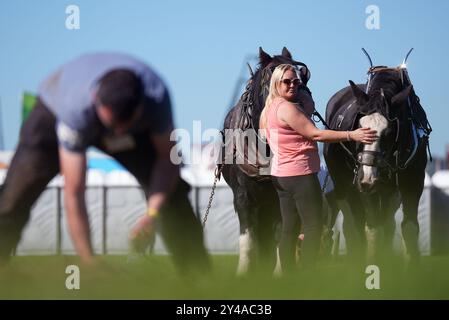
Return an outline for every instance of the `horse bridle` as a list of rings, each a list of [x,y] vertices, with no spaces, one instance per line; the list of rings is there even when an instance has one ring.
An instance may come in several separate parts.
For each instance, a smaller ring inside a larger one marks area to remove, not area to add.
[[[366,56],[369,61],[370,65],[368,72],[368,76],[366,89],[366,93],[368,93],[371,83],[371,79],[375,73],[385,71],[394,71],[399,72],[400,77],[403,89],[407,85],[411,84],[406,65],[408,58],[413,50],[413,48],[410,49],[406,55],[401,65],[395,68],[390,68],[383,66],[374,66],[371,58],[366,50],[363,47],[362,50]],[[418,145],[418,137],[419,135],[416,126],[412,121],[411,129],[412,127],[413,143],[413,149],[408,158],[403,164],[399,164],[399,155],[397,151],[396,158],[395,171],[400,170],[406,169],[409,163],[413,158],[417,151]],[[424,131],[424,137],[428,138],[432,129],[428,122],[425,124],[420,124],[420,128]],[[386,115],[387,120],[392,120],[388,118],[389,110],[389,106],[386,101],[382,90],[381,93],[383,97],[385,105],[386,103],[387,117]],[[396,143],[397,143],[399,132],[399,121],[396,117],[397,125],[398,130],[397,132]],[[410,95],[407,99],[407,102],[411,111],[412,111]],[[427,139],[427,145],[429,153],[431,160],[431,156],[428,141]]]
[[[356,162],[356,167],[354,170],[354,183],[356,179],[361,166],[367,166],[376,167],[380,169],[387,170],[389,179],[393,174],[397,174],[399,169],[404,169],[404,167],[399,164],[399,153],[396,149],[398,144],[400,128],[400,125],[398,117],[390,118],[390,107],[384,93],[382,88],[380,92],[383,106],[385,107],[385,112],[381,109],[374,110],[384,116],[389,123],[396,122],[396,136],[394,142],[388,150],[384,152],[367,150],[360,151],[355,158]],[[369,91],[372,78],[376,73],[386,71],[394,71],[400,73],[401,77],[402,86],[404,86],[403,70],[400,67],[396,68],[389,68],[381,66],[371,67],[368,71],[368,78],[366,90],[366,94]],[[388,160],[393,156],[395,157],[395,162],[392,166]],[[370,112],[371,115],[374,112]]]
[[[394,119],[389,118],[389,106],[386,100],[382,88],[381,91],[381,95],[387,111],[386,119],[390,121],[396,121],[397,125],[397,132],[395,142],[387,153],[382,153],[378,151],[372,151],[364,150],[360,152],[355,156],[353,152],[342,142],[339,143],[343,149],[355,163],[353,184],[355,184],[359,170],[361,165],[374,166],[381,168],[388,168],[390,177],[392,173],[396,173],[396,185],[398,185],[398,170],[406,169],[408,164],[415,155],[418,146],[416,129],[412,121],[412,127],[414,143],[414,150],[402,166],[399,162],[399,152],[395,151],[396,162],[393,167],[386,159],[393,153],[393,145],[397,145],[400,127],[399,124],[399,120],[396,116]],[[402,87],[405,87],[406,83],[411,84],[406,67],[406,63],[409,56],[413,49],[410,49],[402,63],[398,68],[390,68],[382,66],[374,67],[371,58],[363,47],[362,50],[368,59],[370,64],[366,88],[366,93],[368,93],[370,86],[372,77],[375,73],[383,71],[396,71],[400,72]],[[427,121],[421,129],[424,130],[424,137],[428,137],[432,129],[430,125]],[[326,128],[332,130],[317,110],[315,110],[313,116],[317,117],[323,124]],[[407,102],[411,109],[410,95]],[[427,138],[427,146],[429,150],[430,159],[431,159],[430,150]]]

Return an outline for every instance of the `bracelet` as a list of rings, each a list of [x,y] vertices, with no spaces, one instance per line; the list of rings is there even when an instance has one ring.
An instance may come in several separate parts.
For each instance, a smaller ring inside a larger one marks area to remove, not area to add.
[[[157,218],[159,215],[159,211],[157,209],[153,208],[149,208],[147,212],[147,215],[152,218]]]
[[[350,134],[350,132],[348,131],[346,131],[347,135],[347,141],[351,141]]]

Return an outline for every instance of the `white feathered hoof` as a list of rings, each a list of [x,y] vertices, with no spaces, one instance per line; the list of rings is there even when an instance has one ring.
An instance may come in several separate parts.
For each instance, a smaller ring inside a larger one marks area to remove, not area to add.
[[[253,250],[254,242],[248,229],[246,229],[244,233],[240,235],[239,240],[239,260],[237,268],[237,273],[236,271],[237,276],[243,276],[247,274],[250,268],[252,257],[254,254]]]
[[[365,229],[367,244],[367,249],[366,253],[367,263],[370,264],[375,263],[379,254],[381,237],[381,231],[379,227],[375,227],[373,228],[366,226]]]
[[[273,272],[273,277],[277,278],[281,278],[282,276],[282,269],[280,261],[279,252],[279,248],[277,248],[276,253],[276,257],[277,257],[276,261],[276,265]]]

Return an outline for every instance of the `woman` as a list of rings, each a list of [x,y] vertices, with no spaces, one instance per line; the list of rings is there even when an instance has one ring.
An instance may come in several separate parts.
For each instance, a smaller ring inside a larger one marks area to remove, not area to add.
[[[320,162],[317,145],[317,141],[325,142],[356,141],[367,144],[373,143],[376,139],[376,131],[366,128],[362,128],[352,131],[343,131],[323,130],[317,129],[310,118],[314,109],[313,100],[305,90],[297,91],[300,81],[297,71],[293,65],[282,64],[275,69],[272,75],[268,96],[260,120],[260,128],[266,129],[266,136],[273,153],[271,168],[272,179],[279,196],[282,216],[282,233],[279,246],[279,254],[281,266],[284,272],[291,270],[294,264],[295,246],[299,223],[301,221],[304,233],[304,241],[302,249],[302,263],[304,267],[313,267],[319,250],[322,225],[321,220],[321,209],[322,203],[321,192],[317,174],[320,169]]]

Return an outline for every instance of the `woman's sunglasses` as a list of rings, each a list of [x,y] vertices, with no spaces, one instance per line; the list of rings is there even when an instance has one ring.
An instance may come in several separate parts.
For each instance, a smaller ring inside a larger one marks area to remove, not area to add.
[[[299,78],[296,78],[292,79],[283,79],[280,81],[288,86],[290,86],[292,84],[295,86],[299,85],[300,81],[300,79]]]

